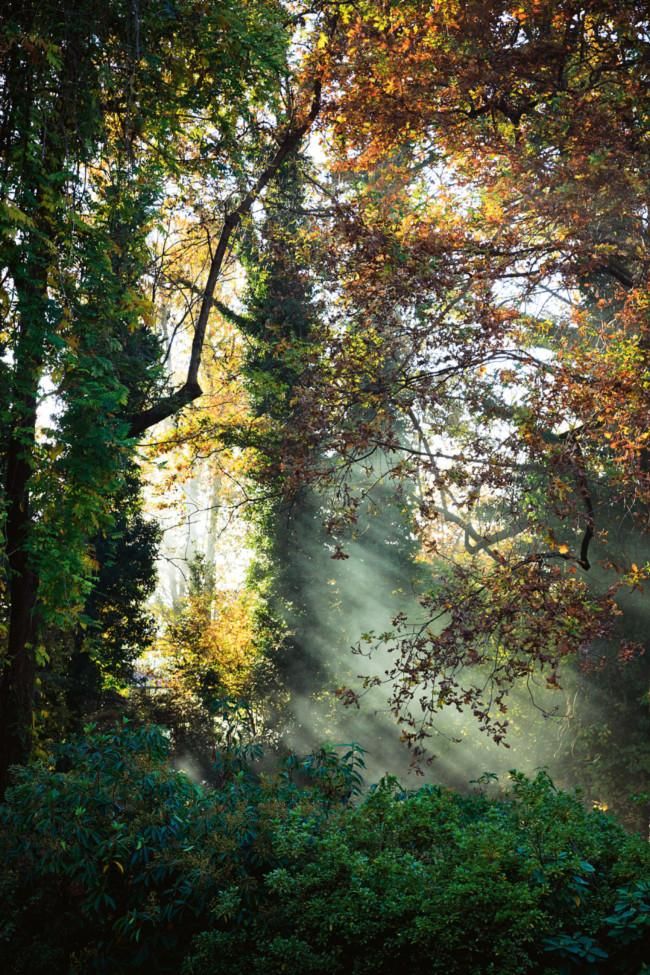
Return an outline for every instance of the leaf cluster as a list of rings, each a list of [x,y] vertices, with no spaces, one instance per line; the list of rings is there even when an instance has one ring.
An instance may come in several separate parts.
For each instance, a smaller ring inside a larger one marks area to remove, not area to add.
[[[196,786],[165,763],[169,743],[159,729],[124,726],[111,732],[94,729],[62,746],[46,762],[18,771],[1,812],[0,848],[5,862],[0,954],[7,972],[176,971],[199,975],[216,971],[282,973],[289,964],[312,972],[387,973],[406,967],[413,971],[515,975],[569,972],[579,975],[641,975],[649,914],[647,845],[600,812],[586,812],[578,797],[557,791],[544,772],[531,779],[513,772],[511,791],[495,800],[480,792],[464,796],[432,785],[410,793],[388,778],[357,800],[362,753],[352,745],[340,756],[329,748],[302,760],[292,755],[274,774],[256,772],[245,747],[215,790]]]

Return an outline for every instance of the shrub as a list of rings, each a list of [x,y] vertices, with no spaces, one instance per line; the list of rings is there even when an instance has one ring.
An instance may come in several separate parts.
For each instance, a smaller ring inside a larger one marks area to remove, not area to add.
[[[252,971],[261,975],[295,971],[348,975],[392,973],[401,970],[417,973],[508,975],[531,972],[640,973],[645,932],[627,924],[625,937],[616,928],[616,918],[624,917],[632,888],[636,891],[635,918],[646,917],[645,887],[628,886],[650,868],[648,848],[602,813],[587,813],[577,798],[557,791],[544,772],[531,781],[515,773],[512,792],[506,800],[492,801],[483,796],[462,796],[434,786],[405,794],[394,781],[384,781],[358,806],[337,811],[306,854],[304,841],[295,848],[289,840],[274,847],[279,866],[264,877],[264,892],[254,912],[241,917],[236,926],[216,917],[213,929],[198,936],[184,966],[185,975],[208,975],[224,968],[231,975]],[[582,954],[569,950],[573,944],[585,949]]]
[[[390,778],[360,797],[360,751],[353,745],[341,756],[330,747],[304,759],[290,756],[272,776],[254,772],[255,749],[240,747],[219,756],[219,789],[202,788],[168,766],[167,739],[159,729],[124,726],[111,732],[91,729],[87,735],[61,746],[50,760],[19,770],[0,812],[0,848],[4,869],[0,883],[0,969],[10,975],[139,971],[193,975],[276,975],[295,971],[333,975],[387,975],[395,972],[494,975],[561,973],[568,975],[641,975],[650,923],[650,851],[641,838],[630,836],[605,813],[586,811],[577,797],[556,790],[544,772],[532,780],[514,772],[511,793],[499,800],[428,786],[408,793]]]
[[[329,807],[351,791],[356,769],[332,758],[328,775],[316,755],[301,763],[292,756],[278,775],[267,780],[254,774],[251,767],[257,748],[238,745],[218,756],[220,789],[205,789],[168,765],[168,737],[156,726],[136,728],[126,723],[113,731],[86,728],[86,734],[58,747],[49,759],[15,770],[13,783],[0,810],[0,854],[4,868],[0,881],[0,971],[19,975],[127,971],[178,972],[181,955],[193,933],[209,923],[210,911],[221,910],[234,899],[251,904],[263,876],[275,866],[271,837],[275,829],[291,830],[300,821],[312,841],[326,820]],[[298,787],[293,780],[296,773],[314,784]]]

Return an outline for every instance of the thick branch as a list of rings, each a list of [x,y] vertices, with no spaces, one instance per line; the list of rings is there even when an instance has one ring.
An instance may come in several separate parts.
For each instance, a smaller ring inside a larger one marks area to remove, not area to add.
[[[214,294],[233,235],[263,190],[275,176],[285,160],[295,152],[318,115],[321,105],[321,82],[317,81],[314,87],[314,94],[309,112],[302,124],[287,131],[272,158],[238,206],[226,216],[212,260],[202,299],[193,339],[186,380],[182,386],[147,409],[131,418],[129,430],[129,437],[139,437],[150,427],[175,414],[202,394],[198,378],[209,315],[214,301]]]
[[[585,510],[585,528],[581,544],[579,562],[580,566],[586,571],[590,570],[591,564],[588,557],[590,544],[594,536],[595,526],[595,515],[593,503],[587,479],[581,447],[576,435],[577,431],[572,431],[571,439],[575,447],[576,458],[575,463],[575,472],[577,485]]]
[[[250,327],[254,324],[254,320],[249,317],[240,314],[236,312],[218,298],[214,297],[211,302],[212,306],[218,310],[224,317],[227,321],[231,322],[240,327],[245,328]],[[203,295],[203,289],[192,282],[184,278],[176,278],[176,283],[187,289],[194,295]]]

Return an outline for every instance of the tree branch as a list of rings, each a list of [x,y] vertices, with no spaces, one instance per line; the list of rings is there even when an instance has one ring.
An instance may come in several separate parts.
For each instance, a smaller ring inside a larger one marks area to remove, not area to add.
[[[260,194],[275,176],[285,160],[295,152],[318,115],[321,105],[321,83],[318,79],[314,85],[314,92],[310,109],[304,121],[296,127],[287,130],[275,153],[254,184],[235,209],[226,215],[218,242],[212,258],[194,334],[186,379],[182,386],[147,409],[130,418],[129,436],[133,438],[140,437],[150,427],[175,414],[203,393],[198,379],[203,349],[210,311],[213,305],[215,291],[232,237]]]

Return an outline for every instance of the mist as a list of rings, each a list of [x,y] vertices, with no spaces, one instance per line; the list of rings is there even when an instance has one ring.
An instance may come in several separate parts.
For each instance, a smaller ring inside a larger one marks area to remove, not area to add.
[[[647,788],[647,770],[634,764],[647,731],[647,705],[638,689],[648,686],[648,663],[642,655],[628,662],[620,660],[620,641],[644,641],[649,622],[646,594],[624,590],[617,596],[620,613],[609,639],[586,646],[578,659],[565,660],[558,685],[549,685],[541,671],[514,685],[507,698],[507,736],[499,745],[484,733],[469,710],[441,709],[426,741],[427,755],[417,763],[400,737],[401,729],[389,708],[390,682],[363,690],[364,677],[384,679],[395,652],[395,642],[378,640],[393,628],[392,618],[399,612],[416,621],[424,617],[418,597],[435,582],[435,565],[424,561],[412,525],[412,501],[383,481],[360,507],[357,526],[342,544],[342,559],[322,526],[329,498],[312,494],[280,517],[276,530],[282,540],[281,555],[289,561],[279,569],[288,605],[285,621],[289,632],[280,663],[290,692],[291,719],[286,726],[286,745],[306,753],[326,740],[332,744],[358,742],[365,750],[366,776],[369,783],[388,773],[411,788],[425,779],[465,790],[486,772],[499,776],[494,788],[505,787],[510,769],[531,773],[546,768],[559,787],[583,789],[586,802],[605,808],[630,809],[628,797]],[[609,560],[646,562],[650,555],[632,517],[611,509],[603,500],[598,517],[613,527],[595,543],[589,584],[595,595],[606,591],[616,577],[605,565]],[[335,693],[341,686],[360,693],[359,703],[346,705]]]
[[[365,779],[368,784],[389,773],[410,789],[427,780],[465,791],[488,772],[494,789],[505,788],[512,768],[530,774],[545,767],[559,787],[583,789],[587,803],[630,813],[629,796],[646,790],[650,757],[647,698],[642,693],[650,684],[647,658],[640,652],[632,659],[620,660],[620,642],[643,646],[649,625],[646,593],[624,588],[616,598],[620,609],[610,639],[586,646],[579,659],[565,660],[557,687],[547,685],[545,673],[534,673],[514,686],[507,697],[507,735],[498,745],[479,726],[471,711],[447,707],[438,712],[424,743],[426,754],[417,759],[401,738],[402,728],[388,706],[392,683],[385,677],[395,657],[395,639],[380,639],[394,630],[393,619],[399,612],[415,622],[425,618],[419,598],[436,583],[436,564],[425,559],[414,526],[415,497],[382,474],[389,468],[385,457],[370,468],[353,470],[352,479],[361,498],[357,523],[342,537],[334,539],[323,526],[336,503],[329,489],[306,489],[289,505],[276,507],[271,548],[263,557],[251,547],[249,522],[239,513],[235,516],[209,477],[199,475],[186,486],[185,516],[168,515],[159,597],[169,604],[183,595],[186,562],[200,552],[216,567],[218,584],[236,587],[270,581],[269,609],[284,631],[270,661],[276,673],[267,710],[274,740],[303,755],[326,744],[358,743],[365,751]],[[635,518],[601,498],[597,506],[598,522],[610,528],[594,541],[591,572],[585,575],[595,595],[606,591],[618,577],[610,565],[645,564],[650,558],[650,550]],[[195,778],[201,778],[202,763],[187,750],[177,761]],[[345,704],[346,695],[341,688],[359,695],[358,702]],[[648,765],[639,764],[639,755],[647,752]],[[364,681],[375,679],[378,686],[364,687]],[[459,679],[481,677],[468,672]]]

